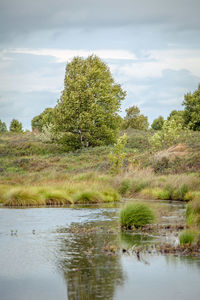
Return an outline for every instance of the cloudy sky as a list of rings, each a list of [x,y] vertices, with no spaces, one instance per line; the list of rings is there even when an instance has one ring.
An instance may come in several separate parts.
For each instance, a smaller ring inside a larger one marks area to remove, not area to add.
[[[159,115],[167,117],[171,110],[182,108],[182,103],[185,93],[195,90],[200,82],[200,0],[194,0],[83,0],[42,0],[38,1],[28,0],[0,0],[0,119],[8,124],[12,118],[17,118],[23,123],[24,129],[30,129],[31,119],[46,108],[55,106],[62,90],[66,63],[77,55],[85,57],[92,53],[96,54],[108,64],[115,79],[127,92],[127,96],[122,105],[121,115],[123,115],[126,108],[132,105],[138,105],[142,113],[148,116],[150,122]]]

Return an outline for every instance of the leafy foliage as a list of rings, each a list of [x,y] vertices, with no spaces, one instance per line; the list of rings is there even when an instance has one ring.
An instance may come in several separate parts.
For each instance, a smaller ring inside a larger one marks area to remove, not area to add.
[[[132,128],[142,130],[147,130],[149,125],[148,120],[148,118],[142,114],[140,114],[140,110],[137,106],[133,106],[127,109],[126,110],[126,115],[124,119],[124,121],[123,128],[125,129]]]
[[[110,166],[111,173],[115,173],[115,174],[119,173],[121,168],[122,168],[124,160],[126,156],[126,153],[124,152],[125,146],[127,142],[127,138],[128,138],[126,134],[125,134],[118,139],[116,144],[114,145],[113,150],[109,155],[109,159],[111,167]]]
[[[152,126],[151,124],[152,129],[157,130],[161,130],[163,126],[164,122],[164,118],[161,116],[158,117],[158,118],[153,121]]]
[[[10,132],[17,133],[23,133],[22,124],[22,123],[15,119],[13,119],[10,124]]]
[[[46,108],[42,113],[37,116],[35,116],[32,120],[31,125],[32,123],[32,130],[34,131],[36,129],[41,132],[42,132],[44,126],[47,127],[51,124],[53,123],[53,108]]]
[[[2,133],[7,132],[7,128],[5,122],[2,122],[0,119],[0,133]]]
[[[64,85],[64,89],[56,107],[55,108],[55,118],[56,130],[62,133],[61,143],[68,145],[69,150],[83,147],[105,145],[115,142],[117,137],[119,127],[121,122],[117,113],[120,108],[121,102],[125,97],[126,93],[122,89],[120,85],[115,83],[112,77],[109,69],[106,64],[97,57],[92,55],[85,59],[76,56],[71,62],[67,64]]]
[[[182,126],[173,119],[171,120],[164,121],[164,123],[162,129],[157,132],[151,137],[150,136],[149,141],[154,150],[156,151],[172,146],[177,141],[181,134],[182,130]]]
[[[198,87],[198,88],[193,94],[191,93],[187,93],[184,98],[183,105],[185,106],[184,115],[184,119],[185,125],[186,125],[191,129],[195,131],[200,130],[200,113],[199,115],[200,109],[200,83]]]
[[[171,120],[173,119],[177,122],[176,123],[181,125],[183,129],[185,127],[184,120],[184,111],[181,111],[173,110],[170,114],[168,118],[166,119]]]

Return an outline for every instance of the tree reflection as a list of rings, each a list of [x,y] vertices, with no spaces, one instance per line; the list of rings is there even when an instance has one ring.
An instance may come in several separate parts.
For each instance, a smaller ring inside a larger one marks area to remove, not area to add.
[[[99,221],[94,223],[80,224],[72,224],[67,235],[63,235],[60,241],[59,256],[59,266],[63,273],[67,286],[68,299],[73,300],[80,300],[113,299],[115,291],[115,287],[123,283],[123,274],[120,259],[120,255],[117,251],[109,254],[104,252],[104,247],[110,245],[113,249],[117,249],[119,246],[119,237],[117,233],[113,233],[111,227],[117,226],[116,221],[112,220],[113,221]]]

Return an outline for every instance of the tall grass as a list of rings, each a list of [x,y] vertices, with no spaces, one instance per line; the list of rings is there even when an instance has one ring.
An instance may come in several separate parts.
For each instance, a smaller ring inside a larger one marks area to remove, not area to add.
[[[195,232],[186,230],[187,231],[184,231],[180,234],[179,239],[181,245],[185,245],[187,244],[191,245],[195,240],[195,236],[196,236]]]
[[[2,197],[2,201],[5,206],[28,206],[51,205],[58,205],[77,204],[81,203],[83,204],[96,203],[100,203],[115,202],[121,199],[120,195],[112,189],[103,189],[99,187],[98,191],[97,186],[93,185],[89,191],[87,185],[75,184],[71,184],[69,183],[64,186],[44,186],[26,187],[22,186],[14,187],[9,187],[8,190],[4,190]]]
[[[141,203],[130,203],[126,205],[125,206],[125,207],[121,209],[120,215],[120,219],[121,227],[127,229],[137,228],[144,227],[145,225],[153,223],[155,219],[155,215],[153,211],[148,205]]]

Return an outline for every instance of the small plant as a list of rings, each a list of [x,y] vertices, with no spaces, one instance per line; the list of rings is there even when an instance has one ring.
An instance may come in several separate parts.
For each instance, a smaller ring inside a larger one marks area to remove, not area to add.
[[[139,203],[129,203],[121,210],[120,215],[120,219],[121,227],[126,229],[130,229],[134,227],[136,228],[140,228],[145,226],[145,225],[153,223],[155,219],[155,215],[153,211],[148,205]]]
[[[186,220],[188,225],[195,225],[199,226],[200,224],[200,200],[196,199],[191,201],[190,201],[187,206],[186,213]]]
[[[124,134],[124,135],[120,137],[117,141],[117,142],[114,146],[113,151],[109,154],[110,168],[111,173],[116,174],[118,174],[123,165],[124,159],[125,161],[126,154],[124,151],[125,146],[128,138],[126,134]]]
[[[184,231],[180,234],[179,239],[181,245],[186,245],[186,244],[190,245],[194,242],[195,238],[195,233],[191,231],[185,230],[187,231]]]

